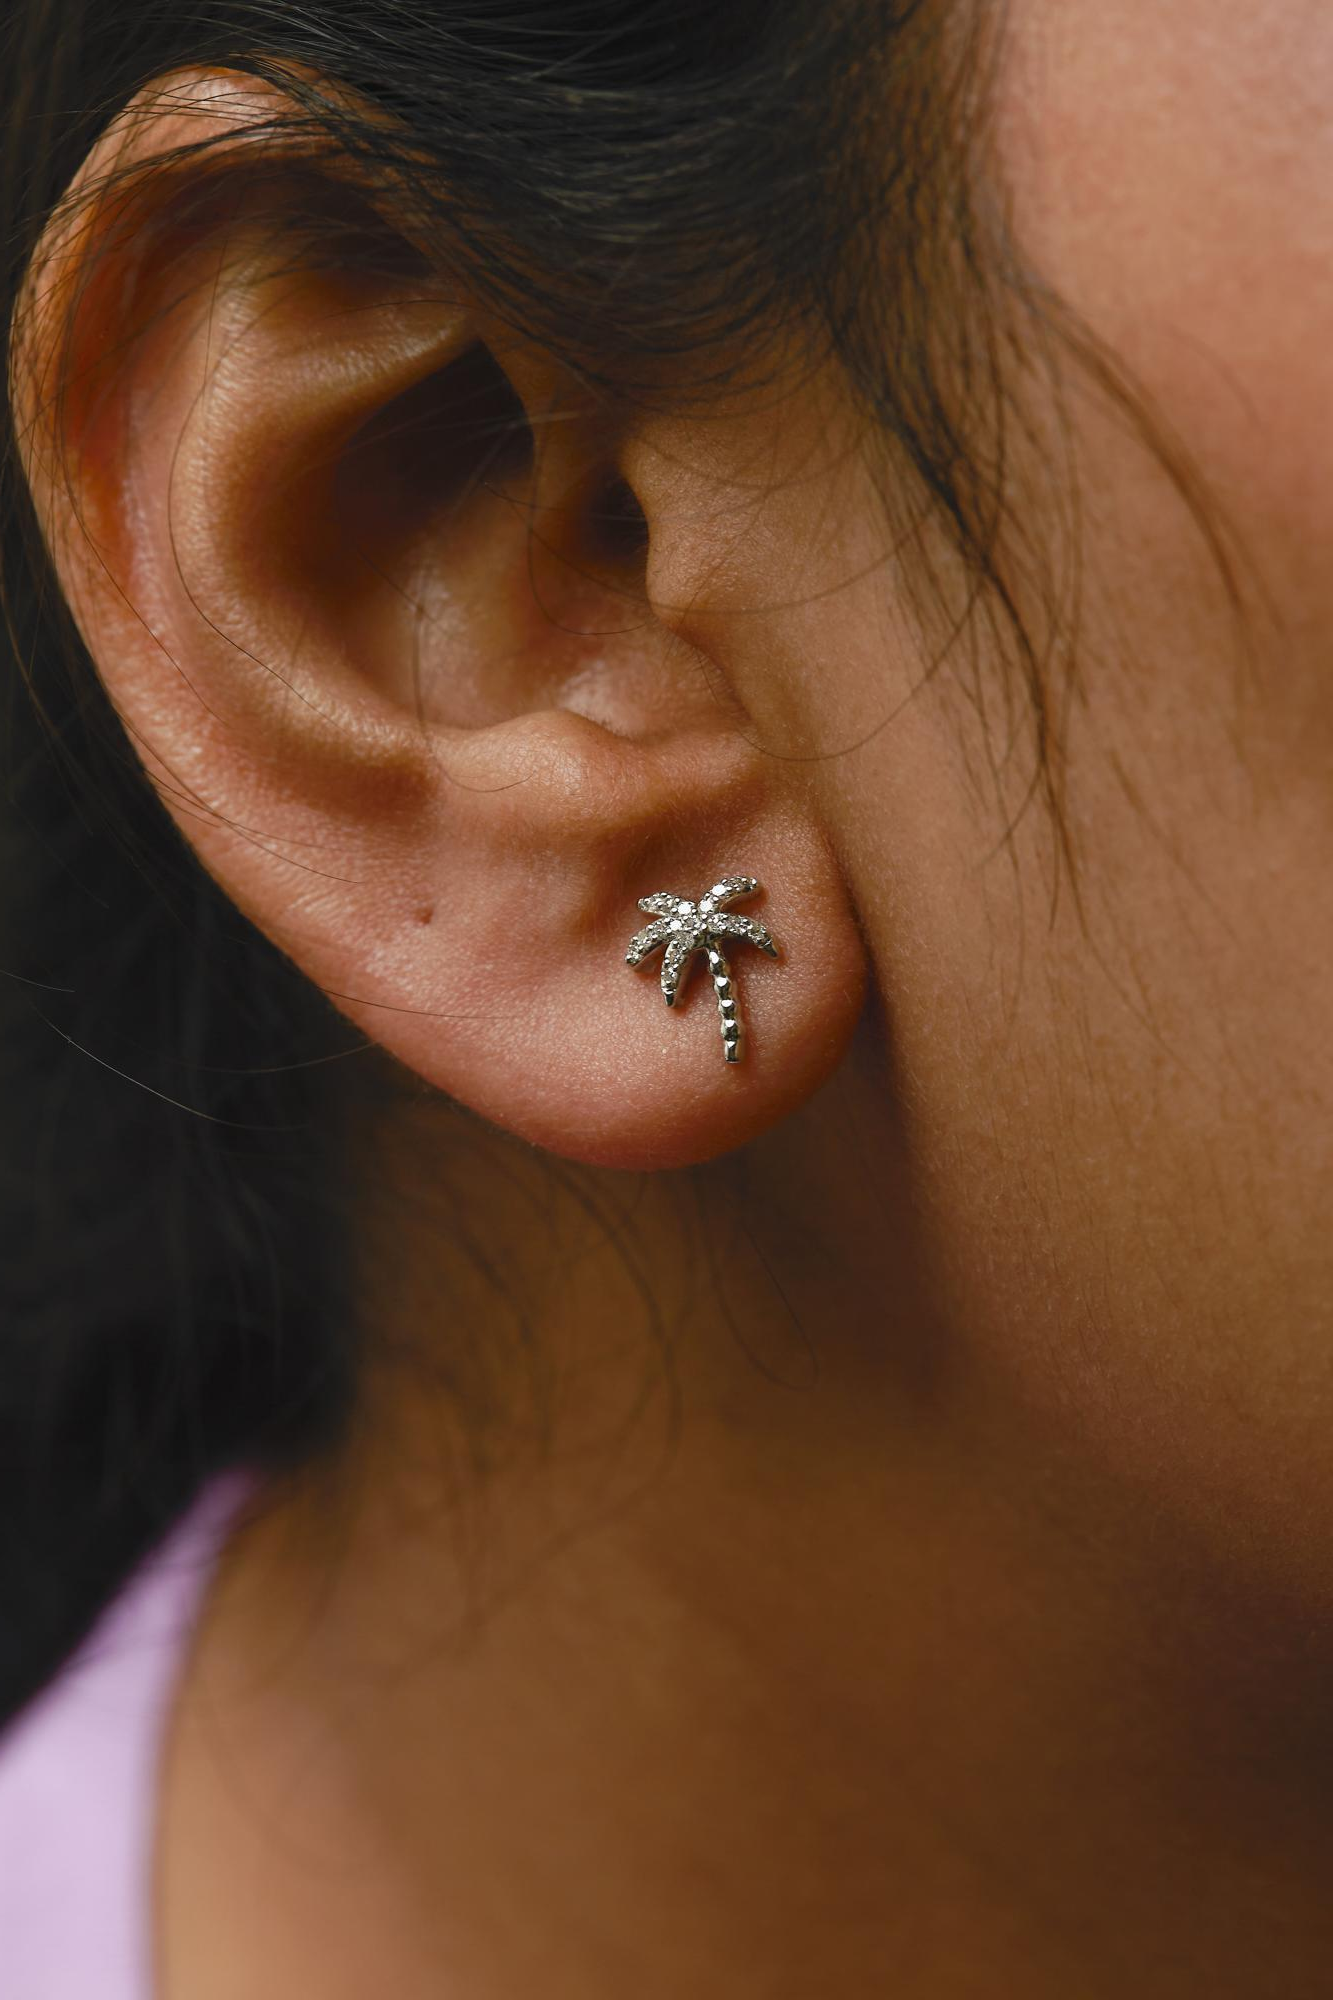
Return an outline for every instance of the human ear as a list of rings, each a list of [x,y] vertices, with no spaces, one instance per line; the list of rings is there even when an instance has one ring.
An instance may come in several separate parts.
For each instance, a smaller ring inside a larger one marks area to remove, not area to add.
[[[727,673],[682,631],[681,603],[706,613],[716,560],[681,477],[625,470],[681,463],[677,417],[670,460],[651,451],[652,418],[617,409],[438,276],[355,184],[282,153],[233,144],[274,117],[273,93],[240,75],[191,73],[142,98],[98,146],[34,259],[16,333],[13,387],[29,479],[60,579],[98,670],[167,811],[233,900],[360,1028],[421,1077],[501,1126],[572,1159],[640,1169],[689,1164],[741,1144],[802,1102],[837,1065],[859,1013],[865,976],[859,939],[818,814],[792,765],[764,756]],[[743,1062],[727,1063],[708,979],[697,976],[668,1012],[654,978],[625,964],[644,896],[667,889],[689,898],[738,875],[759,878],[766,899],[740,906],[781,941],[778,959],[753,951],[733,965],[734,994],[748,1025]],[[314,199],[324,205],[324,254],[283,254],[283,220]],[[654,576],[671,577],[671,604],[656,601]]]

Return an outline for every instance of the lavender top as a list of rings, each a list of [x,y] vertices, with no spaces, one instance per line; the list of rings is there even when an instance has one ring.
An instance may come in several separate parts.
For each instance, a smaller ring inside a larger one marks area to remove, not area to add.
[[[0,1737],[0,1994],[25,2000],[153,2000],[153,1877],[159,1758],[177,1679],[219,1550],[239,1505],[256,1483],[254,1472],[242,1467],[217,1476],[129,1580],[70,1662]]]

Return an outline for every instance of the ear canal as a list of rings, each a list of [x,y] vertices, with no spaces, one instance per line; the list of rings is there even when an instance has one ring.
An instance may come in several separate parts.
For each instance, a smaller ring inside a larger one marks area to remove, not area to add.
[[[406,523],[456,519],[479,491],[510,494],[523,505],[531,483],[534,450],[532,431],[522,403],[487,344],[475,338],[455,357],[427,373],[377,409],[348,440],[340,455],[337,500],[342,516],[368,554],[376,541],[391,548]]]

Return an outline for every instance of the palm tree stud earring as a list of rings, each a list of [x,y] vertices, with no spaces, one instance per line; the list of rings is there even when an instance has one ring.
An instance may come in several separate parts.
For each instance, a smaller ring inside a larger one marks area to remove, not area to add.
[[[733,937],[750,942],[776,960],[779,948],[768,930],[754,919],[731,912],[726,905],[757,894],[761,885],[752,877],[727,877],[718,882],[696,901],[661,892],[639,899],[638,908],[656,919],[633,936],[626,955],[627,965],[637,968],[657,947],[665,947],[660,985],[667,1005],[673,1006],[692,966],[695,952],[703,951],[707,956],[718,1006],[725,1062],[736,1063],[741,1059],[743,1031],[722,941]]]

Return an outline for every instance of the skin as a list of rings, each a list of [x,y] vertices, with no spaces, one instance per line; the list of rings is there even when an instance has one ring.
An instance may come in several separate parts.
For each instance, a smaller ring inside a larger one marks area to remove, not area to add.
[[[227,259],[205,229],[138,273],[151,307],[189,259],[216,275],[209,314],[171,313],[73,403],[66,484],[38,408],[58,325],[91,357],[126,288],[68,296],[96,222],[38,271],[26,374],[29,470],[71,604],[143,755],[207,866],[381,1048],[384,1078],[420,1077],[466,1107],[402,1089],[363,1117],[362,1306],[373,1335],[362,1422],[345,1454],[276,1492],[227,1550],[182,1687],[163,1775],[157,1930],[165,2000],[289,1995],[676,1996],[1313,1995],[1325,1991],[1332,1934],[1333,1254],[1329,1229],[1333,988],[1333,571],[1333,23],[1310,5],[1020,3],[1012,7],[987,165],[1026,258],[1122,359],[1227,525],[1241,605],[1162,463],[1076,368],[1030,393],[1031,446],[1014,450],[1016,516],[1056,552],[1072,515],[1048,445],[1072,454],[1083,595],[1058,665],[1071,697],[1058,760],[1067,846],[1031,786],[1030,712],[992,638],[928,676],[933,633],[907,553],[887,562],[882,467],[836,379],[799,377],[686,420],[582,406],[555,364],[455,306],[412,305],[349,277],[258,277],[234,212]],[[622,961],[639,894],[756,873],[785,961],[737,956],[751,1050],[727,1070],[705,980],[674,1015]],[[350,440],[481,334],[540,435],[535,472],[452,513],[393,426]],[[647,522],[647,549],[607,544],[588,497],[626,480]],[[256,103],[198,79],[192,117],[246,119]],[[134,146],[168,144],[180,106],[138,123]],[[421,648],[425,730],[408,672]]]

